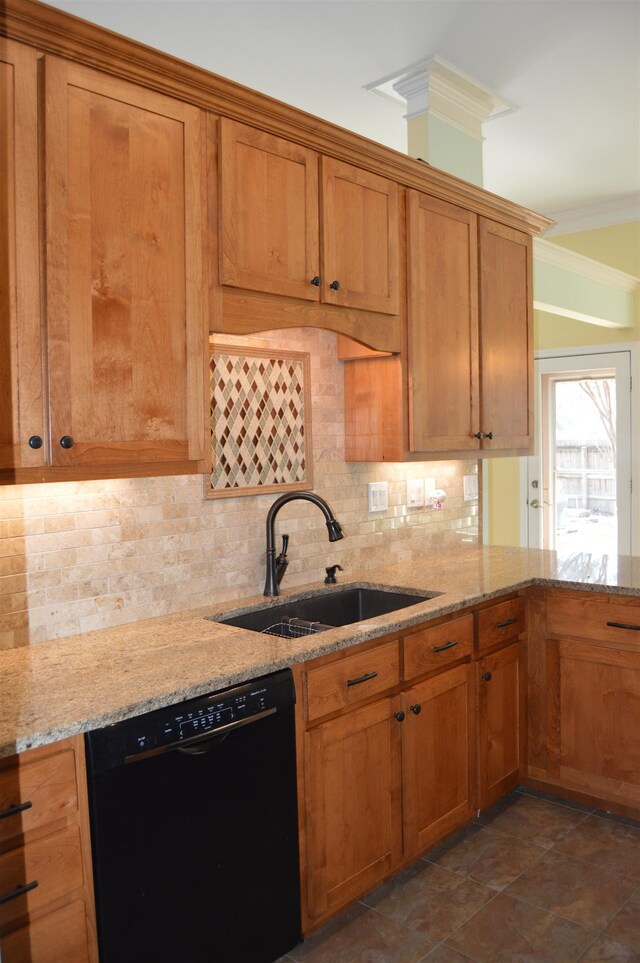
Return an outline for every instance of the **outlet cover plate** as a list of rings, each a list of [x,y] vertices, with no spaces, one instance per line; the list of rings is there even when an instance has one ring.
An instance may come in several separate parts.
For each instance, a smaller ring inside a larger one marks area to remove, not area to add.
[[[375,512],[386,511],[388,508],[388,482],[374,482],[368,484],[368,512]]]

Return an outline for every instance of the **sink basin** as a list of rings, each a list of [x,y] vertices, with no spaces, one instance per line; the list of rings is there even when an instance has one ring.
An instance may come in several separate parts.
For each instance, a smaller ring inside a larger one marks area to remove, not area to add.
[[[412,606],[442,594],[438,592],[412,593],[401,590],[358,587],[319,593],[302,599],[288,600],[237,615],[222,618],[210,617],[213,621],[284,637],[295,637],[367,620]]]

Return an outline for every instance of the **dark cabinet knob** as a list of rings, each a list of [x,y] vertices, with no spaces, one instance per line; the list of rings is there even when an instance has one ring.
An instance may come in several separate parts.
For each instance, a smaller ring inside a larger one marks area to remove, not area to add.
[[[479,431],[475,433],[474,437],[478,439],[478,440],[482,440],[485,437],[483,432],[481,431]]]
[[[60,440],[60,446],[65,449],[69,449],[73,447],[74,441],[71,436],[65,435]]]
[[[421,711],[421,705],[417,704],[413,704],[415,705],[410,706],[410,711],[415,715],[419,715]]]
[[[404,721],[405,717],[405,715],[404,711],[399,711],[394,714],[394,718],[399,722],[400,722]]]
[[[337,292],[340,288],[340,284],[338,280],[335,280],[330,283],[329,287]]]
[[[33,435],[28,439],[28,443],[31,448],[36,450],[41,448],[43,444],[43,440],[41,436]]]
[[[321,283],[321,279],[319,276],[315,276],[310,280],[311,285],[318,287]]]
[[[492,431],[491,431],[487,433],[486,433],[485,437],[491,440],[492,440],[494,436]]]
[[[486,672],[482,675],[482,679],[487,682],[491,680],[492,678],[492,673],[490,672]]]

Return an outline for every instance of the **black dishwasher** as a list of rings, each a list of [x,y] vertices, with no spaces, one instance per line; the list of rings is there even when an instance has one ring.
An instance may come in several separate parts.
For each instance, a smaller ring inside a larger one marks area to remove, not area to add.
[[[295,693],[289,669],[86,734],[88,780],[100,963],[272,963],[301,940],[294,713]]]

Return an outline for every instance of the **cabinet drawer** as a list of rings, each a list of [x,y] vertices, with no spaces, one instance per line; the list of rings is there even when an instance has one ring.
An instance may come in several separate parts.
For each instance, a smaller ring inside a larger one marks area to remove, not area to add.
[[[22,756],[18,762],[0,771],[0,844],[76,812],[78,808],[74,750],[69,748],[59,752],[34,750]]]
[[[26,847],[18,847],[0,856],[0,926],[39,908],[82,887],[84,880],[83,875],[80,833],[78,826],[72,826],[34,841]],[[39,884],[22,895],[17,895],[2,904],[2,898],[10,896],[19,889],[35,881]]]
[[[478,650],[483,651],[499,643],[516,640],[525,629],[525,601],[521,598],[516,598],[495,605],[477,612],[478,644]]]
[[[547,630],[549,635],[575,637],[640,647],[640,606],[601,601],[549,596],[547,604]]]
[[[312,720],[355,704],[395,686],[400,679],[399,641],[394,641],[376,648],[346,656],[342,659],[309,671],[307,675],[307,719]]]
[[[439,669],[461,658],[471,655],[473,648],[473,615],[471,614],[420,631],[404,637],[404,678],[409,679],[433,670]]]
[[[16,930],[2,940],[2,963],[82,963],[86,963],[88,939],[87,934],[85,904],[81,901],[75,901],[52,913],[40,918],[27,927]]]

